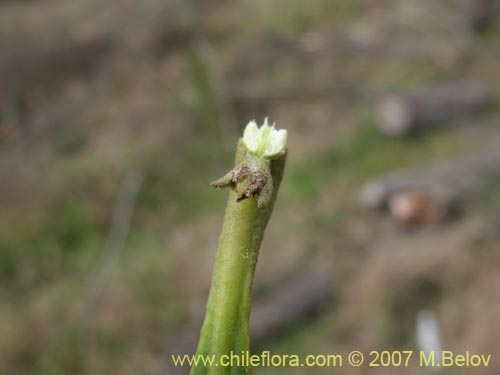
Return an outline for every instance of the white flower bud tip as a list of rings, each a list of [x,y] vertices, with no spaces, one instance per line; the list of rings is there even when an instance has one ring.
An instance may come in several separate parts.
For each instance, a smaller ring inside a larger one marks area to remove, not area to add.
[[[243,142],[248,150],[257,156],[270,159],[283,155],[286,151],[287,139],[287,131],[284,129],[276,130],[274,122],[270,127],[268,123],[268,118],[266,118],[262,126],[258,127],[257,123],[253,120],[248,123],[244,131],[243,138]]]

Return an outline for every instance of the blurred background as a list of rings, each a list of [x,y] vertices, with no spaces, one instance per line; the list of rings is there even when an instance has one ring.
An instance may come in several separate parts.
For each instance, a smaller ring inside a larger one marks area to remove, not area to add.
[[[447,374],[498,374],[500,370],[500,299],[500,104],[500,6],[496,0],[253,0],[120,0],[3,0],[0,9],[0,373],[30,375],[87,374],[177,374],[188,370],[172,368],[171,353],[193,353],[204,311],[227,192],[212,190],[207,183],[230,170],[236,142],[248,120],[267,117],[289,131],[289,159],[279,198],[262,247],[256,274],[251,330],[254,351],[305,355],[377,350],[465,350],[494,355],[488,369],[451,368]],[[428,372],[412,360],[409,368],[342,368],[341,374],[422,374]],[[283,374],[293,372],[290,368],[255,368],[254,374]],[[307,368],[307,374],[333,373],[331,368]]]

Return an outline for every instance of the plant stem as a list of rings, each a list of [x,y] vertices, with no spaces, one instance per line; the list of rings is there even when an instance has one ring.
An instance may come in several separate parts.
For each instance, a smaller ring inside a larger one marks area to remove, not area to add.
[[[251,307],[251,293],[255,268],[261,243],[265,229],[271,215],[283,173],[286,157],[286,150],[271,159],[257,156],[249,151],[242,140],[239,141],[234,170],[212,184],[216,187],[231,187],[223,226],[215,261],[211,288],[207,305],[205,320],[202,328],[196,356],[215,356],[217,361],[222,355],[240,354],[249,351],[248,325]],[[245,366],[226,367],[222,366],[206,367],[200,364],[191,368],[191,375],[201,375],[246,374],[249,369]]]

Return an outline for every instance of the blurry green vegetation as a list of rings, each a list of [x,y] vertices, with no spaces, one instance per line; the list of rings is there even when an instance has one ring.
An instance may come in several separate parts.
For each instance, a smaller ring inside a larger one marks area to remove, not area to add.
[[[495,214],[500,214],[500,176],[495,178],[490,178],[486,185],[481,191],[478,197],[476,206],[480,211],[484,212],[484,211]]]
[[[399,61],[384,61],[378,68],[374,74],[369,77],[370,83],[394,90],[408,89],[413,90],[436,82],[436,80],[441,80],[445,77],[453,74],[453,70],[447,69],[434,64],[423,64],[420,62],[408,62],[402,63]]]
[[[83,149],[85,145],[88,140],[88,135],[84,127],[78,124],[68,125],[66,124],[62,126],[58,126],[56,133],[57,135],[54,139],[54,147],[57,152],[63,155],[72,155],[76,154]]]
[[[221,145],[223,136],[221,125],[221,104],[216,87],[210,74],[210,67],[204,48],[190,51],[188,60],[190,67],[190,71],[193,81],[193,86],[195,90],[196,98],[196,111],[199,121],[206,124],[208,130],[207,135],[214,138],[213,142],[219,142]]]
[[[23,232],[14,232],[9,235],[5,235],[0,238],[2,250],[0,254],[0,276],[4,282],[8,282],[12,286],[9,292],[13,293],[22,291],[29,292],[35,284],[44,281],[53,280],[59,278],[81,263],[81,257],[88,257],[89,252],[95,254],[101,243],[101,234],[98,224],[82,201],[76,199],[68,198],[57,202],[50,208],[49,213],[38,224],[34,224],[29,228],[25,227]]]
[[[285,33],[296,34],[318,29],[322,27],[342,26],[359,14],[360,4],[354,1],[333,2],[328,0],[321,0],[313,2],[305,2],[298,0],[292,0],[286,2],[286,7],[283,7],[283,3],[279,1],[272,1],[256,5],[252,9],[253,13],[250,16],[249,28],[254,30],[272,32],[281,34]]]
[[[36,362],[32,369],[26,372],[27,375],[46,374],[62,375],[73,374],[75,375],[84,374],[86,361],[84,348],[80,336],[78,332],[67,327],[63,327],[54,333],[44,350],[43,356]]]
[[[129,250],[126,254],[127,261],[122,265],[121,273],[132,287],[133,302],[132,307],[137,310],[138,314],[148,321],[148,325],[156,330],[171,330],[179,324],[186,321],[189,316],[188,299],[178,293],[181,283],[177,276],[176,270],[177,264],[176,258],[172,256],[171,247],[167,242],[161,239],[154,232],[145,230],[137,230],[131,233],[128,246]],[[166,260],[160,263],[157,261],[159,256]]]
[[[216,178],[223,173],[225,167],[232,163],[231,151],[219,147],[219,142],[207,142],[205,136],[201,135],[192,140],[181,156],[174,158],[162,151],[153,154],[146,164],[144,175],[144,183],[139,193],[138,200],[138,205],[146,210],[164,215],[166,220],[174,220],[180,223],[201,214],[222,207],[227,197],[209,186],[209,182]]]

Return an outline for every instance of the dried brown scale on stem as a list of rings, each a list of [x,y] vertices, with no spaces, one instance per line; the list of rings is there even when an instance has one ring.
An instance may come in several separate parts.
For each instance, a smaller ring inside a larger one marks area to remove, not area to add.
[[[216,188],[222,188],[229,187],[238,193],[236,200],[238,202],[242,201],[242,200],[256,196],[260,193],[265,191],[266,187],[272,184],[272,177],[257,169],[253,169],[245,165],[242,165],[235,168],[222,178],[211,183],[212,186]],[[238,192],[238,185],[247,186]]]

